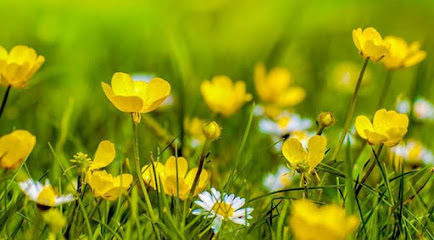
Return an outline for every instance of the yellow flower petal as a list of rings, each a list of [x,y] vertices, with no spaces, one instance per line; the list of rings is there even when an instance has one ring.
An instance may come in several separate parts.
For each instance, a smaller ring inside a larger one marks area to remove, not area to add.
[[[111,87],[107,84],[103,82],[101,84],[104,92],[106,96],[113,105],[119,110],[123,112],[130,112],[128,113],[136,112],[140,112],[143,106],[143,102],[142,99],[136,96],[116,96]]]
[[[116,154],[115,147],[113,143],[107,140],[103,140],[105,141],[101,141],[98,147],[91,165],[90,166],[89,170],[93,170],[105,167],[109,165],[114,159]]]
[[[324,159],[327,142],[327,140],[324,136],[316,135],[309,139],[308,146],[308,155],[309,167],[309,171],[311,171]]]
[[[176,176],[176,161],[178,165],[178,176],[184,178],[184,177],[187,173],[188,169],[188,164],[187,160],[183,157],[178,157],[177,160],[175,156],[170,156],[166,162],[165,167],[165,174],[168,175],[172,175]]]
[[[115,94],[115,95],[126,96],[137,96],[136,91],[132,77],[128,74],[121,72],[116,72],[113,76],[111,80],[111,85],[112,89]]]
[[[27,131],[23,130],[16,130],[11,133],[1,137],[0,140],[0,168],[11,169],[15,169],[19,167],[27,156],[29,155],[36,143],[36,138],[31,134]]]
[[[171,91],[171,87],[169,83],[166,81],[160,78],[153,78],[147,85],[147,91],[146,95],[139,95],[142,99],[144,103],[144,105],[140,112],[146,113],[154,110],[169,96]],[[144,88],[143,85],[142,88]]]
[[[365,130],[373,131],[373,127],[371,122],[367,117],[363,116],[359,116],[356,118],[355,125],[356,129],[361,138],[365,139],[367,138],[365,134]]]
[[[289,138],[291,139],[286,140],[283,145],[282,148],[282,152],[285,158],[289,161],[290,165],[296,166],[299,163],[304,161],[307,155],[306,151],[303,147],[299,140],[294,138]]]
[[[387,139],[387,137],[383,135],[376,132],[371,131],[365,128],[364,133],[369,144],[374,145],[378,145],[385,142]]]

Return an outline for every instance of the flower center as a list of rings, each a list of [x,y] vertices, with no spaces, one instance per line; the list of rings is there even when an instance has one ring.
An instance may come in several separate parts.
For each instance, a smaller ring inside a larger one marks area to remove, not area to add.
[[[220,203],[221,202],[216,202],[212,208],[212,211],[216,214],[220,215],[225,218],[229,218],[232,217],[234,210],[231,205],[224,202]]]
[[[50,186],[45,186],[41,191],[38,196],[38,204],[51,207],[55,205],[55,194],[54,189]]]
[[[277,121],[277,123],[279,127],[279,128],[283,129],[286,128],[290,121],[290,117],[286,116],[281,118]]]

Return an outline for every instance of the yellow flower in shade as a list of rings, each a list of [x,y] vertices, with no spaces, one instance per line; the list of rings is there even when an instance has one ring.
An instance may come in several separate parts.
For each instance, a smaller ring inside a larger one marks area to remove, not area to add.
[[[40,67],[44,63],[45,59],[43,56],[38,56],[34,49],[26,46],[18,45],[12,48],[9,53],[0,45],[0,84],[7,86],[11,86],[15,88],[22,88],[26,86],[29,80]]]
[[[285,141],[282,147],[282,152],[284,156],[289,162],[289,167],[303,174],[306,173],[311,173],[320,162],[324,159],[327,144],[327,140],[324,136],[316,135],[309,139],[307,147],[309,149],[305,149],[299,139],[295,138],[290,138]]]
[[[164,165],[158,162],[154,162],[154,168],[151,164],[147,165],[142,168],[144,182],[156,190],[154,170],[157,174],[157,180],[159,179],[166,194],[172,196],[178,196],[178,188],[179,190],[179,198],[185,201],[188,197],[195,177],[198,169],[194,168],[188,171],[188,163],[186,159],[182,157],[178,157],[177,161],[178,167],[178,181],[177,178],[176,157],[170,156]],[[202,171],[199,180],[198,184],[195,190],[194,195],[195,196],[204,190],[208,182],[209,177],[207,171]]]
[[[414,42],[409,45],[404,39],[398,37],[390,36],[385,37],[385,41],[389,42],[391,46],[388,52],[387,52],[382,60],[383,65],[388,69],[396,69],[408,67],[412,66],[424,60],[426,56],[426,52],[420,49],[420,42]]]
[[[293,106],[301,102],[305,98],[306,94],[305,90],[300,87],[295,87],[291,86],[293,81],[290,73],[287,69],[278,67],[274,68],[267,74],[264,64],[260,63],[255,66],[254,80],[256,91],[261,99],[263,101],[267,104],[276,105],[280,107],[288,107]]]
[[[358,50],[361,55],[364,59],[368,57],[375,62],[379,60],[384,57],[387,53],[390,47],[390,43],[382,39],[381,35],[377,31],[375,28],[369,27],[363,30],[361,28],[355,29],[352,34],[354,43]]]
[[[328,205],[319,207],[311,201],[306,199],[293,201],[290,219],[290,225],[293,233],[296,240],[345,240],[355,231],[358,225],[359,221],[356,216],[347,216],[344,209],[337,205]]]
[[[44,220],[47,224],[52,232],[55,234],[59,233],[62,229],[63,228],[66,226],[67,222],[66,218],[62,213],[55,209],[50,209],[43,214],[43,218]]]
[[[133,178],[131,174],[122,174],[116,177],[114,177],[110,174],[103,170],[104,171],[87,172],[86,177],[87,182],[92,189],[94,197],[101,197],[108,200],[113,201],[117,199],[120,194],[124,194],[130,186],[132,182]]]
[[[134,81],[130,75],[126,73],[118,72],[113,75],[111,82],[111,87],[107,84],[103,82],[101,84],[106,96],[115,107],[122,112],[137,113],[146,113],[154,110],[169,96],[171,89],[170,83],[160,78],[152,78],[149,82],[143,81]]]
[[[406,134],[409,122],[407,115],[398,113],[392,110],[387,112],[386,109],[379,109],[375,114],[373,119],[373,123],[365,116],[358,116],[355,123],[356,129],[360,137],[367,140],[369,144],[374,145],[383,144],[389,147],[395,146],[402,138]]]
[[[110,174],[103,170],[97,170],[105,167],[109,165],[114,160],[116,153],[114,144],[109,141],[105,140],[100,142],[94,157],[93,161],[92,161],[86,174],[86,180],[89,185],[92,189],[93,193],[95,197],[101,197],[108,200],[112,201],[117,199],[119,195],[125,193],[131,185],[133,178],[131,174],[124,174],[114,177]]]
[[[246,93],[246,87],[244,82],[240,81],[233,83],[229,77],[225,76],[215,76],[211,81],[205,80],[201,85],[201,92],[204,99],[209,108],[214,112],[222,114],[227,117],[233,114],[239,110],[243,106],[245,102],[250,101],[252,98],[251,94]]]
[[[50,184],[48,179],[44,185],[39,182],[32,180],[34,179],[30,179],[26,181],[19,183],[20,187],[25,194],[29,197],[29,199],[35,202],[42,208],[48,208],[56,206],[73,201],[76,199],[70,194],[58,196],[56,192]]]
[[[3,136],[0,139],[0,168],[7,169],[15,169],[19,167],[25,159],[31,152],[36,142],[36,138],[32,134],[25,130],[16,130],[11,133]]]

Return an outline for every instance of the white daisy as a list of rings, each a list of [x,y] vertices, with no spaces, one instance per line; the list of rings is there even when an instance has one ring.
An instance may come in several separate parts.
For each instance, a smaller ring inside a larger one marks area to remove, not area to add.
[[[293,180],[293,174],[289,174],[289,171],[287,167],[283,165],[281,165],[278,169],[276,173],[270,173],[265,176],[263,183],[264,187],[265,187],[270,191],[276,191],[281,190],[290,186],[290,185]]]
[[[19,185],[22,190],[29,198],[31,200],[37,203],[38,205],[46,207],[52,207],[60,205],[66,203],[74,201],[76,199],[70,194],[66,195],[58,196],[47,179],[44,185],[39,182],[32,180],[34,179],[30,179],[24,182],[20,182]]]
[[[216,234],[219,231],[223,221],[229,220],[237,224],[249,226],[247,219],[252,219],[251,212],[252,214],[253,208],[248,207],[246,208],[242,208],[245,203],[245,198],[235,197],[234,194],[228,195],[224,193],[222,194],[214,188],[211,188],[211,192],[205,191],[198,195],[200,200],[195,201],[195,204],[201,207],[200,209],[196,209],[191,212],[195,215],[203,215],[207,218],[214,218],[212,228]]]
[[[296,114],[287,112],[283,112],[275,120],[264,118],[259,121],[259,128],[261,132],[269,134],[280,137],[295,131],[304,131],[311,127],[313,123],[311,119],[302,118]]]
[[[414,103],[413,106],[413,114],[415,117],[416,118],[420,120],[433,120],[434,118],[434,108],[432,104],[430,102],[423,98],[417,98]]]

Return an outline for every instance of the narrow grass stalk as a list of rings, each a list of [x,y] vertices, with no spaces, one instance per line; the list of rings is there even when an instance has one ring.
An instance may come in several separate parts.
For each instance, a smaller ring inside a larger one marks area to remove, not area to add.
[[[356,188],[355,193],[356,197],[357,197],[359,193],[362,188],[362,186],[366,181],[369,176],[372,172],[375,167],[377,161],[373,160],[372,159],[371,164],[365,175],[364,175],[362,179],[359,183],[357,189]],[[384,145],[380,145],[379,150],[378,148],[376,155],[374,152],[374,158],[377,158],[377,156],[380,156],[382,150]]]
[[[5,108],[7,101],[11,88],[10,84],[7,88],[5,93],[3,99],[0,109],[0,119]]]
[[[363,78],[367,65],[369,61],[369,57],[367,58],[366,58],[364,62],[358,78],[358,80],[354,91],[349,109],[347,115],[343,130],[339,139],[338,145],[337,146],[332,156],[331,160],[335,160],[340,151],[341,148],[346,134],[350,126],[354,113],[358,96],[358,94]]]
[[[133,143],[135,162],[135,166],[138,179],[142,190],[145,197],[146,204],[149,212],[151,216],[151,219],[154,219],[154,214],[152,206],[149,197],[148,193],[144,184],[143,178],[141,172],[140,166],[140,161],[138,143],[138,135],[137,124],[135,121],[133,114],[132,115],[132,119],[133,137],[134,143]]]
[[[208,148],[210,142],[211,141],[207,139],[204,144],[199,162],[198,169],[194,179],[192,187],[189,194],[189,199],[191,199],[194,195],[194,193],[196,189],[199,182],[201,172],[202,172],[204,166],[204,162],[206,157],[206,152]]]
[[[392,76],[392,70],[388,70],[386,73],[386,78],[381,92],[378,104],[376,110],[381,108],[382,107],[383,107],[385,99],[386,99],[387,94],[390,87]]]

